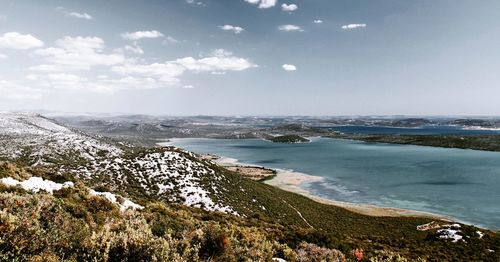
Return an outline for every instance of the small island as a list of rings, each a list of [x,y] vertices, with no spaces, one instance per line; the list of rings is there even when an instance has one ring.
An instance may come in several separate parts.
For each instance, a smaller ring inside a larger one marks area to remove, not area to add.
[[[270,138],[269,140],[275,143],[304,143],[309,142],[311,141],[307,139],[298,135],[285,135],[281,136],[278,136]]]

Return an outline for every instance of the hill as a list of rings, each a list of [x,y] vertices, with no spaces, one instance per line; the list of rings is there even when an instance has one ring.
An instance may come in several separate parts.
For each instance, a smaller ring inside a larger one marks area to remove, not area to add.
[[[207,260],[269,260],[274,257],[294,261],[317,261],[322,256],[327,261],[362,258],[395,259],[472,260],[495,261],[499,259],[500,238],[497,233],[465,225],[421,217],[371,217],[351,212],[342,208],[318,203],[308,198],[242,177],[194,154],[175,147],[139,147],[70,129],[40,115],[1,113],[0,118],[0,211],[0,253],[2,260],[14,258],[48,260],[74,259],[83,260],[94,258],[111,261],[126,257],[132,260],[188,261]]]

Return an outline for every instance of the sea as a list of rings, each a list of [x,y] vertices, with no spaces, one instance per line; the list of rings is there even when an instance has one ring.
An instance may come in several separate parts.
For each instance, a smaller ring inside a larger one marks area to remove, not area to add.
[[[372,204],[383,207],[391,207],[415,210],[437,214],[465,223],[494,230],[500,230],[500,152],[490,152],[474,150],[441,148],[423,146],[388,144],[326,138],[312,138],[310,143],[289,144],[275,143],[259,139],[220,139],[184,138],[182,139],[171,139],[171,143],[179,147],[201,154],[209,153],[235,159],[243,163],[293,171],[321,177],[321,180],[303,183],[300,187],[313,195],[327,199],[352,203]]]

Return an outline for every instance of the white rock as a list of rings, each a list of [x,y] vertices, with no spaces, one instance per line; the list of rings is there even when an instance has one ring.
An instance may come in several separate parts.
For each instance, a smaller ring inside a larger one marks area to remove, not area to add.
[[[55,191],[61,190],[63,188],[72,187],[74,186],[72,182],[66,182],[62,184],[53,182],[54,181],[46,180],[40,177],[32,177],[27,180],[21,182],[17,180],[10,177],[0,179],[0,182],[6,185],[11,186],[19,186],[25,190],[37,193],[42,190],[52,194],[54,190]]]

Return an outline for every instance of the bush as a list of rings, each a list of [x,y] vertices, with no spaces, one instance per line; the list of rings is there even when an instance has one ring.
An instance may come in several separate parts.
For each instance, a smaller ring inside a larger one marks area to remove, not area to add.
[[[230,240],[227,235],[227,234],[217,227],[212,226],[206,229],[204,240],[201,245],[200,251],[200,257],[207,259],[221,256],[229,249],[230,245]]]

